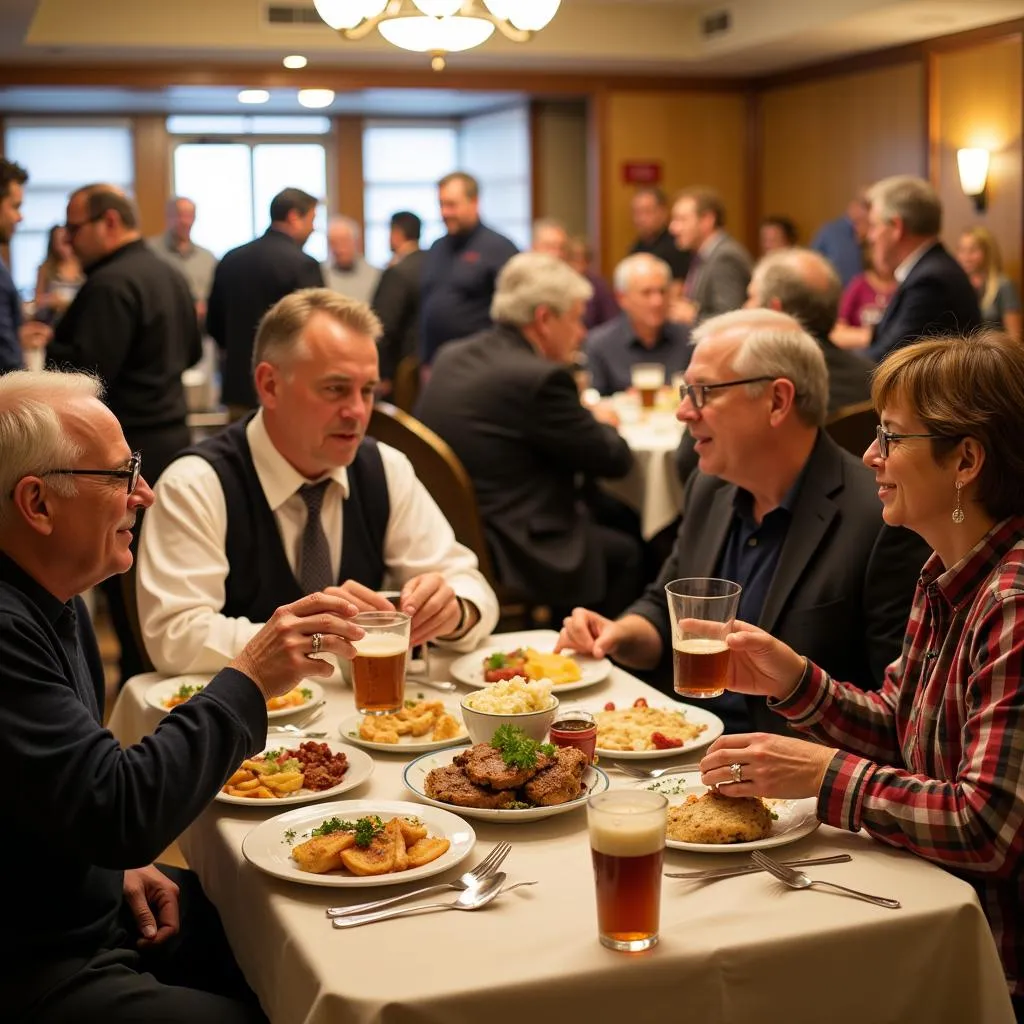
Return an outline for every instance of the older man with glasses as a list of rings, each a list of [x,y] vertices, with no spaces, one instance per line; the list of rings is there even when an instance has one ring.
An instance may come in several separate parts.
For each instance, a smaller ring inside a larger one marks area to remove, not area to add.
[[[331,666],[306,656],[316,649],[349,658],[362,631],[348,620],[357,609],[344,597],[316,594],[279,609],[202,692],[164,718],[156,732],[126,749],[103,727],[104,681],[100,652],[79,593],[129,569],[133,528],[154,498],[114,416],[102,402],[100,382],[86,374],[16,371],[0,377],[0,664],[0,759],[14,771],[3,787],[5,842],[0,845],[0,876],[11,880],[0,928],[0,1000],[6,1021],[45,1024],[98,1021],[115,1024],[146,1020],[193,1024],[258,1024],[266,1020],[234,961],[217,917],[192,873],[150,863],[203,811],[238,764],[266,746],[266,700],[289,691],[304,677],[330,674]]]
[[[793,317],[771,310],[740,310],[709,320],[694,333],[696,347],[686,374],[677,416],[692,433],[700,465],[687,483],[682,524],[673,551],[644,595],[616,622],[581,607],[565,620],[559,643],[583,653],[612,657],[629,667],[667,672],[672,640],[664,584],[683,577],[722,577],[742,584],[739,618],[757,624],[777,636],[794,638],[794,647],[865,689],[878,689],[886,665],[898,656],[917,577],[929,551],[915,534],[883,525],[872,475],[855,457],[841,450],[822,430],[827,407],[828,379],[822,350]],[[785,730],[761,699],[728,693],[707,703],[732,732]]]

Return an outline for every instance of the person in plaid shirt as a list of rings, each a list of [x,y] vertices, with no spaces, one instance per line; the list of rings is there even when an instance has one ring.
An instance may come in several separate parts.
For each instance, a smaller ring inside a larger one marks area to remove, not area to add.
[[[711,745],[701,764],[702,781],[729,796],[816,797],[818,818],[836,827],[866,831],[880,841],[912,851],[973,883],[996,938],[1018,1021],[1024,1020],[1024,932],[1019,921],[1024,892],[1024,538],[1024,348],[997,331],[972,337],[927,340],[894,352],[875,372],[872,393],[882,424],[863,461],[876,473],[885,522],[914,529],[934,549],[919,579],[900,658],[888,667],[882,690],[870,693],[834,679],[769,634],[741,622],[730,637],[732,690],[769,697],[769,706],[818,743],[767,733],[724,736]]]

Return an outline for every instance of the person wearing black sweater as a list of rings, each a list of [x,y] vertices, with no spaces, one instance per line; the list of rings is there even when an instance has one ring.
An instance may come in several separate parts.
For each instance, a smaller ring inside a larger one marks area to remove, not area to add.
[[[356,609],[342,598],[316,593],[279,610],[238,656],[197,695],[165,717],[156,732],[124,750],[103,726],[103,666],[80,592],[131,566],[132,527],[154,498],[112,412],[101,402],[99,381],[85,374],[16,371],[0,378],[0,433],[4,447],[0,483],[0,759],[10,772],[0,798],[5,841],[0,847],[0,874],[8,883],[0,934],[0,999],[5,1021],[47,1024],[143,1021],[237,1024],[266,1020],[233,959],[216,914],[190,872],[163,873],[151,863],[205,808],[241,760],[263,749],[266,741],[266,699],[291,689],[302,677],[330,674],[330,664],[308,658],[314,633],[322,633],[319,649],[349,658],[362,631],[347,620]]]

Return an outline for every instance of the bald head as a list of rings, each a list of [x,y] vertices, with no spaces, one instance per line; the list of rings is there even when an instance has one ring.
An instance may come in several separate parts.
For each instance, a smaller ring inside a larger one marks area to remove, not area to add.
[[[815,252],[804,248],[796,247],[768,254],[755,266],[748,291],[748,307],[764,307],[784,312],[797,319],[811,335],[820,341],[827,339],[836,321],[841,293],[841,283],[831,263]]]

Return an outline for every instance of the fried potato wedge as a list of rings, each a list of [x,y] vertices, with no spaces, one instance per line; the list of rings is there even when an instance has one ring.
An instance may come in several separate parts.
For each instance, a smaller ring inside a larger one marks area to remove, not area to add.
[[[301,870],[313,873],[324,873],[341,868],[343,864],[342,856],[345,851],[354,846],[355,842],[354,834],[350,832],[338,832],[327,835],[315,837],[294,847],[290,854]]]
[[[392,818],[385,827],[385,833],[391,836],[394,844],[395,856],[393,871],[397,872],[404,871],[409,867],[407,849],[400,818]]]
[[[386,829],[375,837],[368,847],[364,848],[354,846],[343,851],[341,856],[342,864],[355,875],[368,876],[385,874],[394,871],[397,851],[393,832],[389,833]]]
[[[427,836],[427,828],[421,822],[405,817],[396,819],[399,823],[403,837],[407,847],[413,844],[423,838]]]
[[[407,849],[408,868],[414,868],[422,866],[442,856],[450,847],[450,840],[436,837],[425,837],[420,839]]]

